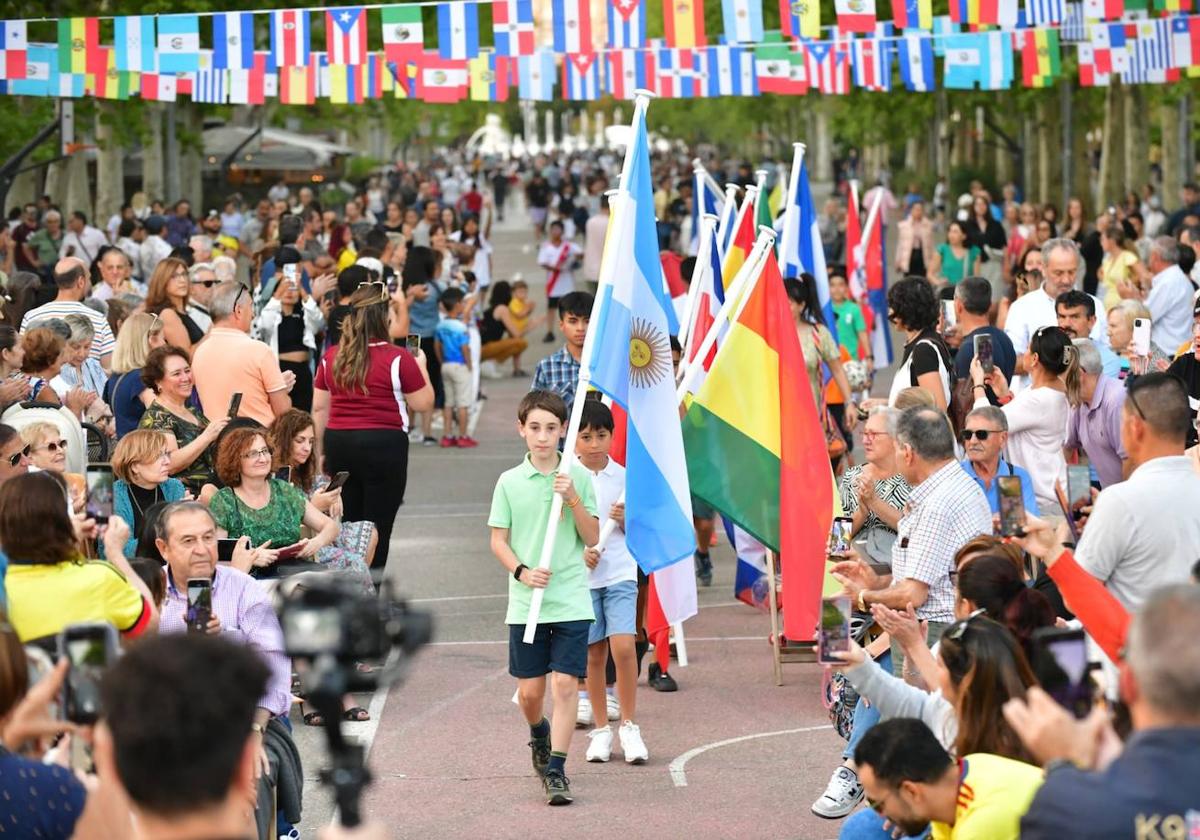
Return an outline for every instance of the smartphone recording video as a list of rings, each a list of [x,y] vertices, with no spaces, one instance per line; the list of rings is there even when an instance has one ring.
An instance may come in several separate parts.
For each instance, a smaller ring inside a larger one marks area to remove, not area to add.
[[[212,616],[212,581],[205,578],[188,579],[187,588],[188,605],[186,615],[186,625],[188,633],[205,633]]]
[[[83,725],[93,725],[101,716],[100,681],[105,670],[117,656],[118,644],[117,633],[113,626],[104,622],[71,624],[58,635],[58,653],[60,658],[66,657],[70,664],[63,686],[62,705],[64,720]]]
[[[1024,527],[1026,516],[1023,499],[1023,484],[1020,476],[997,476],[997,481],[999,505],[1000,529],[1000,536],[1021,536],[1025,534]]]
[[[420,348],[420,336],[416,334],[408,334],[406,338],[406,347],[411,354],[416,355]]]
[[[236,392],[232,394],[228,410],[228,416],[230,419],[237,417],[242,400],[242,392]]]
[[[100,463],[94,463],[87,466],[85,475],[87,492],[86,499],[86,515],[100,524],[106,524],[113,514],[114,504],[114,475],[112,465]]]
[[[1087,645],[1083,629],[1040,628],[1033,634],[1033,668],[1043,689],[1077,718],[1082,719],[1089,714],[1094,702],[1094,691],[1089,676],[1091,668],[1088,660]]]
[[[849,517],[836,517],[833,521],[830,534],[828,551],[830,555],[843,553],[850,550],[853,525],[853,520]]]
[[[994,360],[993,341],[992,336],[984,333],[973,336],[974,352],[974,356],[979,359],[982,368],[985,374],[991,374],[994,370]]]
[[[832,655],[838,653],[845,653],[849,651],[851,606],[849,596],[841,595],[822,598],[820,626],[818,634],[818,662],[826,664],[838,664],[844,661]]]
[[[942,335],[950,335],[954,333],[957,325],[956,315],[954,307],[954,301],[950,300],[942,300],[940,303],[941,307],[942,321]]]

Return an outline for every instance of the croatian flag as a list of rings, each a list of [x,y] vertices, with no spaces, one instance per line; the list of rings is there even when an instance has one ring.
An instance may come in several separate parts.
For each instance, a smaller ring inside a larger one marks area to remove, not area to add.
[[[438,7],[438,22],[439,56],[444,59],[463,60],[473,58],[479,53],[478,20],[478,11],[475,3],[464,0],[455,0],[455,2],[443,2]]]
[[[891,73],[890,52],[884,39],[865,38],[852,41],[854,75],[855,83],[858,87],[872,91],[889,91],[891,87]]]
[[[643,0],[609,0],[607,11],[608,21],[608,49],[627,49],[643,47],[646,43],[646,26],[645,5]]]
[[[215,67],[221,68],[245,70],[254,66],[254,42],[253,13],[244,12],[216,13],[213,17],[213,61]]]
[[[644,572],[651,573],[691,556],[695,548],[691,503],[670,348],[670,301],[664,289],[653,203],[653,186],[644,114],[638,112],[629,162],[628,191],[614,209],[603,257],[614,261],[613,284],[602,287],[599,316],[589,332],[594,351],[587,357],[593,385],[627,413],[626,466],[626,545]]]
[[[367,63],[367,22],[365,9],[345,7],[326,11],[326,39],[328,60],[331,65],[361,65]]]
[[[807,160],[802,160],[798,173],[793,173],[789,187],[788,203],[783,220],[784,229],[781,233],[779,259],[784,278],[797,277],[804,271],[815,277],[819,301],[825,321],[836,337],[836,319],[833,312],[824,253],[819,230],[819,220],[812,197],[807,167]]]
[[[159,16],[157,20],[157,33],[158,71],[163,72],[183,73],[199,71],[200,67],[200,58],[199,19],[197,15],[180,14]]]
[[[492,6],[495,55],[509,57],[529,55],[535,51],[535,36],[532,0],[494,0]]]
[[[555,53],[593,53],[591,25],[591,12],[588,0],[553,0],[552,5],[553,31],[553,49]]]
[[[564,99],[571,101],[594,100],[599,98],[601,89],[599,76],[600,60],[596,53],[589,54],[571,54],[564,57],[562,74]]]
[[[118,17],[114,19],[114,44],[116,67],[117,71],[153,72],[157,71],[157,63],[155,29],[155,19],[153,15]]]
[[[270,42],[273,65],[282,68],[307,66],[310,60],[310,29],[309,12],[302,10],[277,10],[270,14]],[[291,92],[307,95],[309,80],[297,77],[289,80],[285,87]]]
[[[521,56],[518,60],[518,76],[519,98],[523,100],[552,101],[555,76],[555,56],[553,51],[542,49],[529,56]]]
[[[919,92],[930,92],[934,86],[934,60],[932,44],[928,38],[914,35],[906,35],[898,40],[898,47],[901,77],[907,90]]]
[[[726,43],[757,43],[763,40],[764,32],[761,0],[722,0],[722,13]]]

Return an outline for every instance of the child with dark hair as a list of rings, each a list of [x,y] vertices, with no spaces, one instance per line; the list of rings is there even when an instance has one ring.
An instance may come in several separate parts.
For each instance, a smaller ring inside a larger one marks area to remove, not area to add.
[[[553,354],[541,360],[536,367],[531,390],[545,390],[558,394],[568,406],[573,402],[580,371],[580,361],[594,298],[588,292],[573,292],[558,299],[559,326],[565,338],[565,345]]]
[[[564,238],[564,225],[562,221],[556,220],[549,225],[547,241],[541,245],[538,255],[538,263],[546,272],[546,292],[548,309],[554,309],[564,297],[568,297],[575,291],[574,278],[574,270],[581,261],[583,251],[576,243]],[[554,341],[553,329],[548,325],[548,330],[544,340],[548,343]]]
[[[478,443],[468,435],[468,411],[475,397],[472,382],[472,359],[469,347],[470,339],[469,332],[464,320],[466,313],[466,296],[460,288],[449,288],[442,292],[438,301],[443,315],[435,330],[434,349],[441,368],[444,393],[443,419],[444,429],[440,444],[443,448],[473,448]],[[458,422],[459,436],[453,435],[455,417]]]
[[[577,715],[578,680],[588,674],[588,634],[594,617],[583,554],[586,546],[597,544],[599,533],[594,490],[586,470],[576,464],[568,474],[559,472],[561,458],[558,447],[567,419],[567,406],[558,395],[536,389],[525,396],[518,409],[519,431],[529,450],[522,463],[502,474],[495,487],[489,519],[491,550],[511,577],[506,623],[509,627],[509,673],[518,680],[518,701],[530,729],[533,767],[541,778],[549,805],[567,805],[572,799],[564,765]],[[562,496],[564,518],[557,530],[548,570],[538,566],[554,492]],[[522,641],[534,589],[545,589],[533,643]],[[543,711],[548,673],[552,679],[553,723],[546,720]]]

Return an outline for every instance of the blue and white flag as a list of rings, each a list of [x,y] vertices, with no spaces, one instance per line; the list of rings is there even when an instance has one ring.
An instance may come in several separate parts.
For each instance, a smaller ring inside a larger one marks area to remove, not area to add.
[[[695,254],[698,244],[701,215],[706,214],[721,215],[724,207],[724,194],[719,185],[703,166],[698,166],[693,173],[693,193],[691,211],[691,232],[689,254]],[[714,244],[717,238],[714,234]],[[718,263],[718,276],[720,271]]]
[[[1087,29],[1082,2],[1078,1],[1074,2],[1065,2],[1064,18],[1059,39],[1065,43],[1088,41]]]
[[[934,62],[933,47],[930,39],[919,35],[906,34],[897,41],[901,77],[908,91],[929,92],[934,89]]]
[[[247,70],[254,66],[254,30],[253,26],[254,14],[247,12],[218,13],[213,15],[213,67],[218,68]]]
[[[155,17],[151,15],[118,17],[114,19],[114,45],[116,70],[155,73],[157,66],[155,27]]]
[[[1038,27],[1048,26],[1062,23],[1065,16],[1065,7],[1064,0],[1025,0],[1025,18],[1027,26]]]
[[[157,19],[157,35],[158,73],[177,73],[196,72],[200,67],[200,58],[199,17],[194,14],[180,14],[176,15],[160,15]]]
[[[228,104],[230,95],[229,80],[229,73],[227,69],[209,66],[203,67],[193,75],[193,83],[192,102],[216,104]],[[202,65],[209,63],[202,59]]]
[[[720,45],[704,48],[704,59],[707,66],[705,74],[707,89],[706,95],[711,97],[720,96],[753,96],[759,93],[755,71],[753,50],[737,46]]]
[[[952,34],[946,40],[946,50],[944,66],[944,86],[949,89],[971,89],[996,90],[1010,87],[1013,79],[1013,60],[1011,34],[1006,32]]]
[[[532,55],[518,57],[518,99],[540,101],[552,101],[556,74],[554,53],[547,49],[540,49]]]
[[[459,60],[475,58],[479,53],[478,8],[476,3],[463,0],[455,0],[455,2],[444,2],[438,5],[438,42],[440,58]]]
[[[16,79],[8,81],[8,93],[14,95],[45,96],[51,95],[51,76],[57,79],[58,57],[57,45],[31,44],[27,47],[26,76],[22,79]]]
[[[646,45],[646,21],[644,0],[608,0],[608,47],[612,50],[641,48]]]
[[[649,574],[691,556],[695,548],[691,502],[673,372],[668,313],[672,305],[663,285],[653,201],[653,185],[644,115],[635,124],[630,152],[628,190],[613,209],[612,229],[606,241],[604,259],[614,261],[613,284],[601,286],[600,312],[592,328],[593,351],[586,361],[591,371],[591,383],[627,412],[626,485],[626,545],[642,569]]]
[[[815,277],[818,296],[825,321],[836,337],[836,319],[833,311],[829,288],[827,268],[819,228],[819,220],[812,197],[807,168],[807,160],[803,160],[798,174],[794,174],[790,179],[788,203],[784,216],[784,228],[779,236],[780,250],[778,257],[784,278],[797,277],[804,271]]]
[[[1169,69],[1172,65],[1172,43],[1171,18],[1157,18],[1152,20],[1139,21],[1136,25],[1138,34],[1137,40],[1138,52],[1143,56],[1142,60],[1147,70],[1152,72]]]
[[[755,44],[762,41],[764,36],[764,28],[762,16],[762,0],[722,0],[722,15],[726,43],[744,43]]]

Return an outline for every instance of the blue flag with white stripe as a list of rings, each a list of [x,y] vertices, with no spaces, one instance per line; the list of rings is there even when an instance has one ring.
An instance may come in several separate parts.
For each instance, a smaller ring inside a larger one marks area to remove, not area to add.
[[[805,271],[814,277],[824,320],[836,339],[836,319],[833,310],[829,287],[827,268],[819,230],[819,220],[812,197],[807,170],[807,160],[802,161],[796,188],[788,198],[789,203],[794,204],[793,212],[785,214],[785,224],[792,224],[798,227],[790,237],[786,231],[782,232],[779,240],[781,251],[785,242],[795,243],[788,253],[779,253],[779,260],[784,278],[797,277]]]

